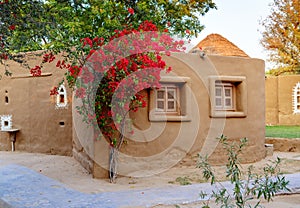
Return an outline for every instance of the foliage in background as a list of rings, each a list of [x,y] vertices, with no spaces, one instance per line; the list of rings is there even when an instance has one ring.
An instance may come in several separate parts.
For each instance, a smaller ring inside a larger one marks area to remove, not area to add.
[[[263,174],[259,174],[253,173],[253,166],[250,166],[246,174],[241,171],[239,156],[242,152],[243,148],[247,145],[247,138],[240,139],[240,144],[229,143],[226,137],[222,135],[219,139],[227,153],[228,159],[226,165],[226,175],[234,189],[230,190],[217,180],[213,169],[207,160],[207,157],[199,156],[198,166],[196,166],[202,170],[203,175],[206,180],[210,180],[211,185],[215,185],[216,189],[211,193],[201,192],[200,194],[201,198],[206,200],[203,204],[202,208],[209,208],[209,202],[214,201],[219,207],[239,207],[237,208],[251,207],[251,202],[255,202],[254,207],[261,207],[260,202],[261,198],[263,198],[269,202],[274,196],[274,195],[280,191],[285,190],[290,191],[287,187],[289,182],[281,175],[279,167],[280,160],[278,157],[277,160],[263,168]]]
[[[91,0],[67,0],[63,1],[53,0],[0,0],[0,63],[7,59],[12,59],[16,61],[23,62],[24,54],[16,54],[20,52],[42,50],[46,49],[56,53],[63,51],[67,52],[66,58],[73,64],[78,62],[82,54],[87,52],[81,49],[81,40],[87,37],[91,38],[98,37],[102,37],[107,42],[116,30],[121,30],[128,26],[136,28],[144,21],[150,21],[157,26],[159,31],[167,30],[172,35],[177,35],[188,38],[192,36],[196,36],[203,28],[199,17],[205,14],[211,9],[216,8],[214,3],[210,0],[197,1],[141,0],[130,1],[126,0],[109,0],[105,1]],[[27,66],[25,62],[26,68],[32,68],[36,66]],[[9,74],[8,69],[5,73]]]
[[[270,61],[276,63],[277,68],[270,71],[269,74],[277,75],[284,74],[300,74],[300,2],[297,0],[275,0],[271,5],[271,14],[267,16],[265,20],[260,23],[264,27],[264,31],[262,33],[262,38],[261,43],[265,49],[269,52],[270,57]]]
[[[284,138],[300,138],[300,126],[266,126],[266,137]]]

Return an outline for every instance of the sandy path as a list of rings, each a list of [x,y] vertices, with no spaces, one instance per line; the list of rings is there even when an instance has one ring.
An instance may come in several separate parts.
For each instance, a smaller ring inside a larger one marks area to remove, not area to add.
[[[170,186],[179,185],[175,178],[182,177],[187,177],[191,183],[197,183],[202,181],[200,170],[194,167],[190,167],[176,166],[165,172],[151,177],[137,178],[119,177],[116,184],[112,184],[105,180],[93,179],[91,175],[75,160],[71,157],[33,153],[15,152],[6,152],[0,151],[0,166],[11,164],[17,164],[25,166],[49,177],[66,184],[66,186],[79,191],[87,193],[94,193],[114,191],[130,189],[138,189],[154,187]],[[252,165],[259,169],[264,166],[270,160],[274,160],[277,156],[282,158],[281,170],[285,173],[289,173],[300,172],[300,153],[292,153],[274,152],[274,155]],[[267,207],[282,207],[287,208],[300,206],[300,195],[292,195],[290,196],[278,196],[273,203],[265,205]],[[224,175],[224,167],[215,167],[215,169],[219,175]],[[180,205],[180,207],[199,207],[200,204],[195,204],[193,205]],[[158,207],[175,207],[173,206],[155,206]],[[248,165],[243,165],[244,171]]]
[[[178,183],[175,178],[182,177],[187,177],[191,183],[203,182],[200,170],[194,167],[186,167],[180,166],[174,167],[161,174],[143,178],[135,178],[119,177],[116,184],[112,184],[105,180],[93,179],[91,175],[75,160],[71,157],[33,153],[17,152],[8,152],[0,151],[0,166],[14,163],[25,166],[49,177],[59,181],[76,190],[87,193],[95,193],[100,192],[121,190],[143,188],[166,186]],[[291,153],[275,152],[273,156],[253,164],[257,168],[259,169],[264,166],[270,160],[274,160],[277,156],[283,159],[281,166],[281,170],[285,173],[289,173],[300,172],[300,153]],[[224,175],[224,167],[215,167],[216,172],[220,175]],[[246,170],[247,165],[245,165],[243,170]]]

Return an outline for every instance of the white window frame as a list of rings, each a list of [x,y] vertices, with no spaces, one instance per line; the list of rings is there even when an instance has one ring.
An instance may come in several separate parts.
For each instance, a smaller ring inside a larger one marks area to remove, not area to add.
[[[179,98],[180,98],[179,90],[179,86],[178,86],[174,84],[162,84],[161,88],[159,89],[155,89],[155,95],[156,105],[155,109],[156,113],[161,113],[161,112],[165,113],[174,114],[180,114],[179,109],[180,111],[180,102]],[[163,93],[163,98],[160,98],[158,95],[159,91]],[[159,108],[159,106],[158,102],[164,103],[163,104],[163,109],[161,108]],[[173,92],[173,98],[169,98],[169,92]],[[172,108],[169,107],[169,102],[172,102],[174,107]]]
[[[215,86],[216,93],[215,91],[215,106],[216,110],[221,110],[234,111],[235,109],[235,86],[233,83],[227,82],[220,82],[216,81]],[[227,100],[230,100],[230,106],[226,105]],[[226,90],[229,90],[230,94],[231,95],[226,95]],[[220,89],[220,95],[217,95],[217,89]],[[218,99],[220,102],[220,106],[217,101]]]
[[[66,88],[64,84],[61,84],[58,88],[57,90],[58,94],[56,96],[56,107],[57,109],[62,108],[67,108],[68,102],[67,97],[67,93]],[[63,101],[62,102],[61,97],[63,97]]]
[[[298,82],[293,89],[293,113],[295,114],[299,114],[300,112],[300,82]]]
[[[209,82],[210,108],[210,117],[218,118],[227,117],[247,117],[247,90],[246,77],[242,76],[209,76]],[[226,107],[224,104],[228,98],[225,95],[225,89],[232,88],[232,92],[231,101],[232,105],[230,107]],[[221,86],[222,90],[223,88],[221,95],[216,95],[216,89]],[[219,97],[221,100],[221,106],[216,101]]]
[[[160,80],[161,85],[161,89],[154,89],[150,90],[150,96],[149,115],[149,119],[151,122],[170,121],[191,121],[191,82],[189,77],[166,76],[162,76]],[[174,102],[174,108],[168,110],[167,103],[168,100],[166,96],[167,96],[168,88],[173,90],[175,95],[174,99],[169,100]],[[162,98],[158,98],[158,91],[164,91],[164,101]],[[163,101],[164,109],[158,109],[158,101]]]

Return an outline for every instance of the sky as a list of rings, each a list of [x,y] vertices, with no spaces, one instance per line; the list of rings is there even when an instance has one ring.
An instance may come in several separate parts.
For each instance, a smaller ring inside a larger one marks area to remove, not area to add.
[[[208,35],[212,33],[217,33],[221,35],[226,38],[237,46],[241,49],[252,58],[258,58],[262,59],[266,61],[266,70],[271,69],[271,64],[267,62],[267,53],[264,49],[260,44],[260,40],[262,37],[261,32],[263,29],[259,22],[266,18],[270,13],[270,5],[274,0],[214,0],[218,8],[217,10],[210,10],[204,17],[200,17],[200,21],[206,28],[200,33],[198,37],[192,40],[192,45],[194,46]]]

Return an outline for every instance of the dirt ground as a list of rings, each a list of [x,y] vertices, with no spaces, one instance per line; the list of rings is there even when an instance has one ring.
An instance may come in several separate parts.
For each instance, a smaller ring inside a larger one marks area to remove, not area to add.
[[[133,189],[137,189],[155,187],[169,186],[186,182],[194,184],[195,183],[204,182],[201,176],[201,172],[198,168],[178,166],[172,168],[161,174],[143,178],[137,178],[119,177],[116,184],[112,184],[107,180],[93,179],[91,175],[83,168],[80,165],[77,161],[70,157],[32,153],[16,152],[8,152],[0,151],[0,166],[14,163],[25,166],[47,176],[63,183],[68,187],[86,193],[94,193]],[[284,152],[274,152],[273,156],[269,156],[263,160],[253,164],[242,165],[244,171],[246,171],[249,165],[253,165],[257,170],[261,170],[270,160],[274,160],[278,157],[282,158],[281,169],[282,173],[291,173],[300,172],[300,153]],[[289,203],[286,205],[282,204],[269,207],[296,207],[293,203],[300,204],[300,195],[293,195],[289,196],[281,196],[277,197],[280,203]],[[224,167],[213,167],[221,180],[224,179],[225,171]],[[179,206],[182,207],[194,207],[191,205]],[[199,208],[199,204],[194,206]],[[166,207],[164,206],[156,206],[159,207]]]

